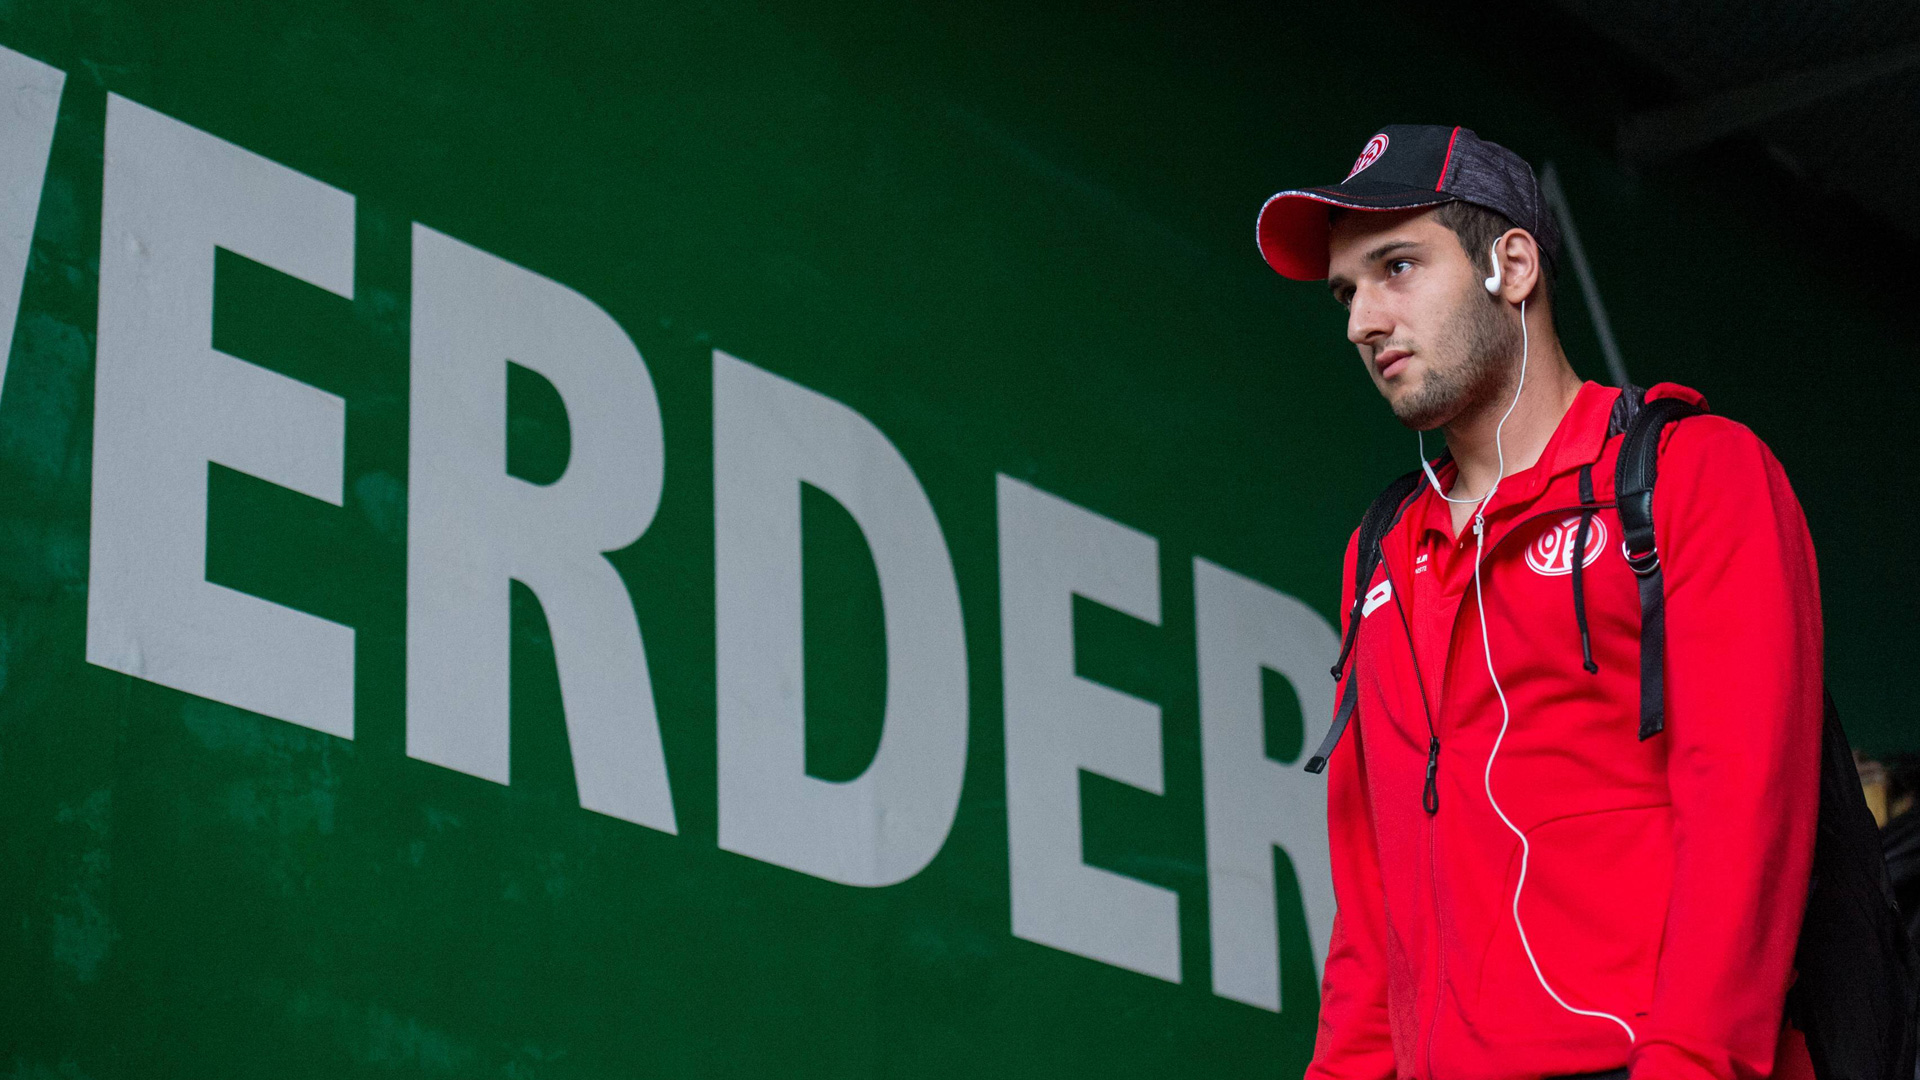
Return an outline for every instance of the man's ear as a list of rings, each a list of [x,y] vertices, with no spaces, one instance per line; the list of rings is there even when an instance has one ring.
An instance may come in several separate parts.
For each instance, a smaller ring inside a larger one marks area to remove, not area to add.
[[[1537,240],[1524,229],[1512,228],[1496,240],[1493,251],[1502,272],[1499,296],[1509,302],[1541,299],[1535,294],[1542,281],[1541,255]]]

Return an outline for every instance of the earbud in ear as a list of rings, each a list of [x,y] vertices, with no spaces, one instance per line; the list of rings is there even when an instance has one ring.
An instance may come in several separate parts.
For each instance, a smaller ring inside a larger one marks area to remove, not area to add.
[[[1497,295],[1501,289],[1503,278],[1503,269],[1499,257],[1497,239],[1490,253],[1490,261],[1493,271],[1491,275],[1484,279],[1483,285],[1489,293]]]

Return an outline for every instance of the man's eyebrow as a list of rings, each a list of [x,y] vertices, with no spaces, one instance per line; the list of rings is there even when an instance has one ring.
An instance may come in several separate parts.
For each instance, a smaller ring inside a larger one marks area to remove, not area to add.
[[[1398,239],[1389,241],[1367,252],[1363,259],[1364,263],[1373,263],[1398,250],[1420,246],[1419,242],[1405,239]]]

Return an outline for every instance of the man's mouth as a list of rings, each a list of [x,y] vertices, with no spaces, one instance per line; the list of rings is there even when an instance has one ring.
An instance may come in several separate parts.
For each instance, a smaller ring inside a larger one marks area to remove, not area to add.
[[[1374,358],[1376,368],[1382,379],[1390,380],[1404,371],[1412,354],[1408,349],[1392,348],[1377,353]]]

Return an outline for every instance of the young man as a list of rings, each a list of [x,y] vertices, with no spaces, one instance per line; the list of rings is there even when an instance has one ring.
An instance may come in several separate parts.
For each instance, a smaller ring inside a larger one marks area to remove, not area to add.
[[[1640,597],[1613,501],[1620,391],[1578,379],[1554,334],[1551,291],[1557,232],[1526,162],[1460,127],[1391,126],[1374,135],[1343,183],[1276,194],[1261,211],[1257,237],[1268,263],[1290,279],[1327,279],[1366,373],[1404,425],[1443,434],[1446,448],[1382,541],[1379,569],[1356,591],[1356,543],[1348,544],[1342,612],[1364,624],[1342,678],[1356,681],[1357,711],[1327,766],[1333,880],[1339,909],[1325,971],[1312,1079],[1518,1080],[1613,1072],[1642,1080],[1813,1076],[1804,1041],[1782,1018],[1814,849],[1822,733],[1821,621],[1815,558],[1801,510],[1778,461],[1745,426],[1706,414],[1665,428],[1652,507],[1665,594],[1665,732],[1640,740]],[[1702,402],[1696,392],[1668,384],[1646,394]]]

